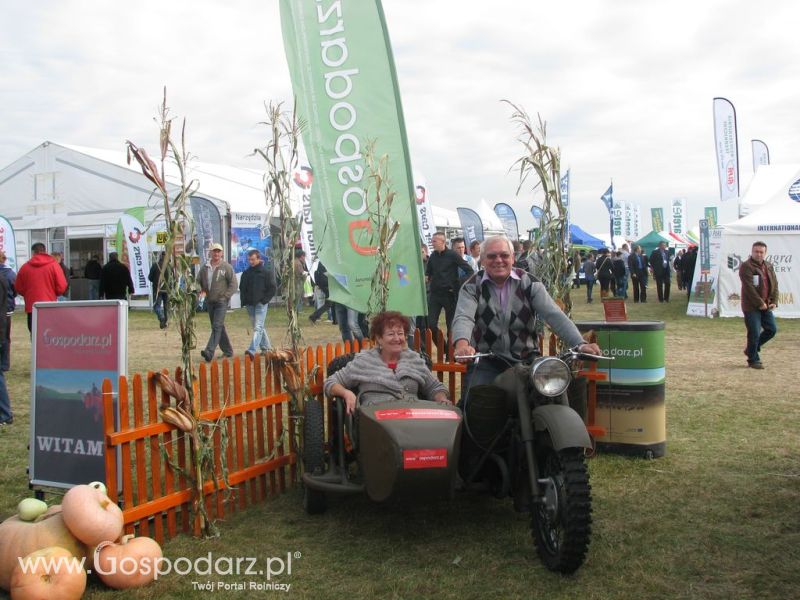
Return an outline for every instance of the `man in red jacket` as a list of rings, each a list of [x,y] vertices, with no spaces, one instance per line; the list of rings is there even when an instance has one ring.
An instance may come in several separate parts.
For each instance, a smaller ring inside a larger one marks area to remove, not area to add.
[[[24,297],[28,329],[32,332],[32,312],[34,303],[41,301],[56,301],[58,296],[64,295],[67,288],[67,282],[59,263],[47,253],[45,245],[41,243],[35,243],[31,248],[33,255],[19,270],[15,284],[16,292]]]

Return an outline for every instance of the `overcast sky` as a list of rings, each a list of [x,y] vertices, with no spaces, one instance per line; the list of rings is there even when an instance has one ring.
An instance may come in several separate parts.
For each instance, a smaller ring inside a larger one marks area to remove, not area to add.
[[[531,2],[527,1],[384,0],[415,168],[425,175],[433,202],[451,208],[504,201],[516,208],[522,230],[532,224],[528,211],[534,199],[527,188],[516,197],[517,175],[507,172],[521,151],[504,97],[547,120],[550,143],[561,147],[563,165],[571,167],[573,221],[593,233],[607,230],[607,214],[599,198],[613,178],[616,199],[641,204],[644,230],[650,230],[649,208],[682,196],[688,199],[690,225],[700,218],[703,206],[720,204],[713,141],[712,98],[726,96],[737,109],[742,186],[752,178],[751,138],[767,142],[773,163],[800,163],[800,5],[794,0],[769,1],[717,0]],[[126,138],[150,149],[158,145],[153,117],[166,84],[173,113],[187,118],[188,147],[200,160],[261,168],[249,152],[265,143],[264,101],[291,101],[291,87],[282,44],[277,0],[185,0],[122,2],[43,0],[35,2],[4,2],[0,33],[0,168],[44,141],[122,150]]]

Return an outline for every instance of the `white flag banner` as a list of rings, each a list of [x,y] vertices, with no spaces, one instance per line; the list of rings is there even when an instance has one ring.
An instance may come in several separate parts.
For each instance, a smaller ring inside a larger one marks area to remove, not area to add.
[[[671,201],[671,210],[670,231],[684,238],[686,231],[686,198],[678,198]]]
[[[426,244],[431,252],[433,249],[431,238],[436,231],[431,204],[425,177],[414,170],[413,174],[415,189],[415,198],[418,216],[418,221],[420,240]]]
[[[622,201],[613,200],[612,217],[612,236],[623,236],[624,209]]]
[[[122,226],[124,239],[127,247],[130,273],[134,288],[133,295],[150,294],[150,283],[148,277],[150,268],[149,261],[149,249],[145,233],[145,227],[137,218],[125,212],[120,219]]]
[[[0,215],[0,250],[4,251],[6,255],[6,266],[17,272],[18,268],[16,254],[16,243],[14,230],[9,221],[4,217]]]
[[[298,162],[292,173],[292,183],[289,196],[290,205],[295,216],[301,219],[300,237],[302,248],[305,253],[306,268],[311,272],[311,266],[317,260],[318,250],[314,237],[311,204],[311,195],[314,178],[313,170],[310,165],[303,144],[298,142]],[[268,228],[271,217],[275,217],[279,215],[272,213],[265,220]],[[273,211],[277,210],[273,207]]]
[[[739,198],[739,190],[738,140],[737,135],[735,110],[731,102],[724,98],[714,98],[713,104],[714,110],[714,127],[717,165],[720,188],[720,201]]]
[[[633,206],[631,202],[623,202],[624,218],[623,236],[627,240],[631,239],[633,235],[633,226],[632,222],[633,218]]]
[[[770,163],[769,151],[767,146],[762,140],[753,139],[751,142],[753,161],[753,170],[755,173],[760,165],[769,165]]]
[[[641,237],[640,232],[640,206],[637,204],[633,206],[633,234],[632,236],[634,240],[638,240]]]

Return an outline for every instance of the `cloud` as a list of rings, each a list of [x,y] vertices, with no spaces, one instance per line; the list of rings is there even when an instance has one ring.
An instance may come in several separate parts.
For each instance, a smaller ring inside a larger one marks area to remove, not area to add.
[[[795,84],[800,77],[800,51],[795,30],[800,10],[789,0],[760,4],[738,0],[647,2],[600,0],[546,5],[505,0],[484,3],[456,3],[444,0],[383,0],[394,51],[413,162],[426,175],[433,200],[452,208],[486,198],[488,202],[507,201],[524,215],[535,197],[527,188],[516,200],[517,175],[507,171],[522,152],[504,97],[547,119],[550,142],[562,149],[564,167],[571,167],[574,219],[590,231],[607,216],[599,199],[612,177],[618,198],[642,204],[643,213],[676,197],[688,198],[691,221],[718,198],[710,101],[719,94],[730,98],[738,108],[741,173],[746,184],[750,167],[749,139],[764,139],[775,162],[800,162]],[[0,24],[0,106],[5,124],[0,144],[0,167],[47,139],[86,146],[121,148],[125,139],[155,146],[154,116],[165,84],[175,117],[186,116],[189,148],[203,160],[254,167],[260,164],[246,155],[265,142],[263,103],[268,100],[291,102],[291,88],[283,52],[278,3],[246,0],[225,4],[211,0],[123,3],[47,0],[36,3],[10,3]]]

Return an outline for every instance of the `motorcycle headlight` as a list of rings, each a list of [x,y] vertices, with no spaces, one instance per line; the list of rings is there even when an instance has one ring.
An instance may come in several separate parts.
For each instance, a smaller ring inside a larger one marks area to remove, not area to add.
[[[531,381],[537,391],[541,394],[548,397],[554,397],[563,393],[567,388],[571,379],[571,375],[570,370],[566,363],[555,357],[546,357],[535,361],[531,368]]]

